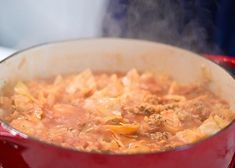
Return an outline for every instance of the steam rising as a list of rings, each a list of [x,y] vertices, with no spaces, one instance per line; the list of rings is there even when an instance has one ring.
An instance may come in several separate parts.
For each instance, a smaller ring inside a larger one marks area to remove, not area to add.
[[[128,1],[129,3],[128,7],[124,5],[119,5],[119,8],[114,7],[118,4],[113,3],[110,10],[113,13],[107,13],[105,17],[104,24],[104,31],[106,36],[124,37],[151,40],[165,43],[170,44],[181,47],[198,52],[202,53],[209,52],[219,52],[219,49],[214,44],[210,38],[213,35],[205,29],[205,25],[213,27],[212,22],[208,18],[207,25],[205,23],[201,23],[197,16],[202,16],[210,18],[210,13],[205,9],[198,9],[199,5],[196,0],[190,2],[171,0],[131,0],[133,1]],[[123,13],[125,13],[126,17],[122,17]]]

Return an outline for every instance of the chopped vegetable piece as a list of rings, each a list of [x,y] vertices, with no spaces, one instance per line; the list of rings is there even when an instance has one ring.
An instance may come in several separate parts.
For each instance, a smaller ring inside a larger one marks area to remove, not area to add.
[[[133,134],[137,132],[139,127],[138,125],[128,124],[122,124],[120,125],[106,125],[105,127],[109,129],[115,133],[125,135]]]

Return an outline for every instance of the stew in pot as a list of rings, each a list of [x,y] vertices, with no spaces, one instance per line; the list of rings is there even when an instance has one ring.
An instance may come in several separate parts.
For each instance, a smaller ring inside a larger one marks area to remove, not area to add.
[[[198,83],[182,84],[178,83],[166,75],[156,75],[150,72],[139,73],[134,69],[126,73],[98,73],[87,70],[77,74],[64,75],[64,76],[59,75],[50,79],[38,79],[27,81],[19,81],[11,87],[4,89],[0,98],[1,118],[7,122],[13,127],[29,135],[37,138],[43,141],[65,147],[86,151],[91,151],[117,153],[133,153],[159,151],[163,151],[171,149],[181,145],[192,143],[212,135],[219,131],[228,125],[235,117],[227,102],[210,91],[206,84]]]

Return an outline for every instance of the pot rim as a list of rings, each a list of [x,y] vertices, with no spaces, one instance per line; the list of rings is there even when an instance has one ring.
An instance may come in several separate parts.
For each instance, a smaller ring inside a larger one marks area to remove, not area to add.
[[[31,136],[28,135],[16,129],[11,126],[6,122],[1,119],[0,120],[0,126],[11,134],[11,138],[16,139],[21,138],[26,140],[30,140],[35,142],[62,150],[67,150],[67,151],[85,154],[96,154],[100,155],[117,156],[133,156],[144,155],[163,154],[173,152],[177,152],[189,149],[191,149],[195,146],[210,140],[211,139],[219,135],[226,130],[234,125],[235,125],[235,119],[228,125],[216,133],[206,138],[200,140],[193,143],[183,145],[175,147],[175,148],[164,151],[141,152],[139,153],[117,153],[99,152],[93,151],[89,152],[76,149],[63,147],[59,145],[54,144],[44,141],[42,141],[35,137]],[[139,39],[129,38],[106,37],[100,37],[96,38],[92,37],[91,38],[87,37],[89,38],[69,39],[56,41],[52,41],[38,44],[15,52],[9,56],[0,61],[0,65],[1,64],[15,56],[26,51],[40,47],[46,46],[49,45],[53,45],[63,43],[73,42],[80,41],[86,41],[101,40],[105,40],[136,41],[148,43],[157,43],[159,44],[169,46],[178,49],[193,53],[195,53],[194,52],[171,45],[163,43],[152,41]],[[205,58],[201,58],[207,61],[209,61],[216,65],[221,67],[227,73],[233,78],[232,74],[227,70],[221,66],[210,60]],[[205,55],[208,56],[208,54]],[[4,136],[7,137],[9,136]]]

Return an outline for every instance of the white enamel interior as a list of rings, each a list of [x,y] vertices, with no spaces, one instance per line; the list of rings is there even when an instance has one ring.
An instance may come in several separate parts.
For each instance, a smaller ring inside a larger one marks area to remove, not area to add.
[[[182,82],[198,82],[202,80],[205,73],[201,70],[206,67],[206,72],[212,78],[211,89],[229,102],[233,110],[235,110],[235,80],[223,69],[217,65],[191,52],[174,47],[162,44],[151,42],[137,40],[123,39],[85,39],[74,41],[62,42],[44,45],[29,49],[19,53],[4,61],[0,65],[0,81],[2,86],[6,81],[10,80],[23,79],[21,80],[31,79],[35,77],[49,77],[53,75],[62,74],[81,71],[87,68],[94,70],[115,71],[126,71],[135,68],[141,71],[150,70],[159,73],[165,73],[171,75],[176,80]]]

